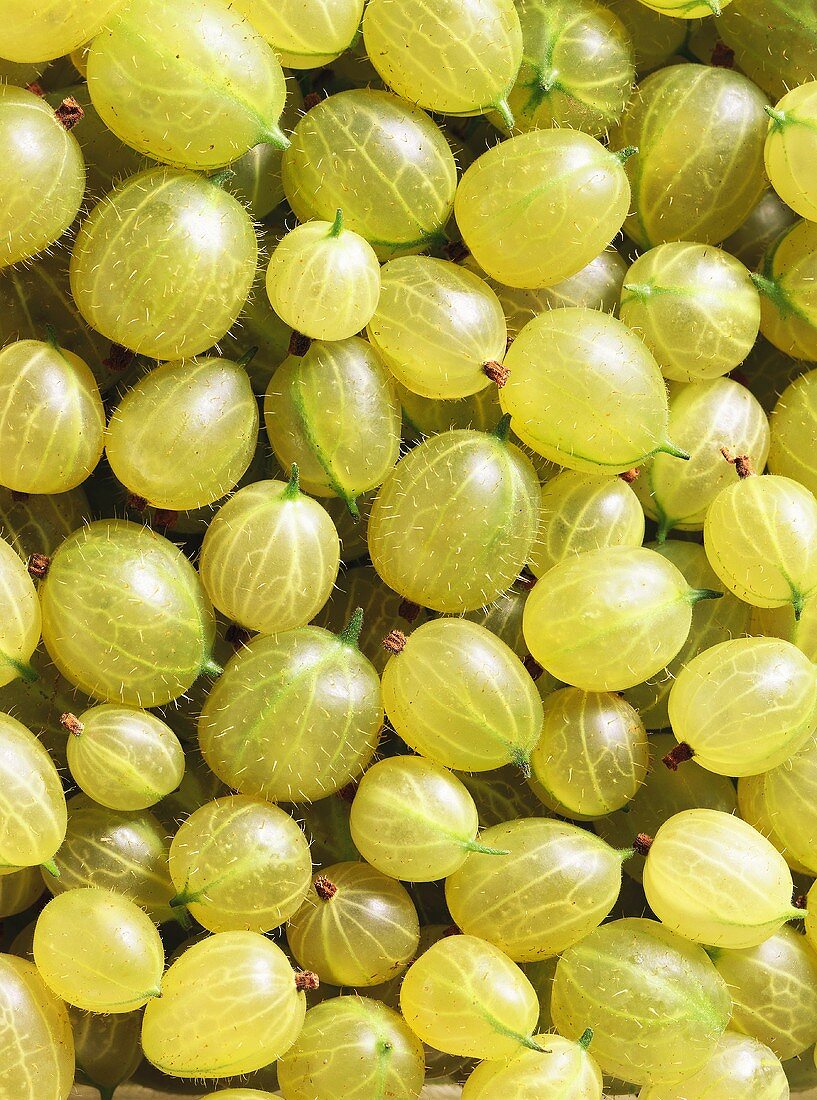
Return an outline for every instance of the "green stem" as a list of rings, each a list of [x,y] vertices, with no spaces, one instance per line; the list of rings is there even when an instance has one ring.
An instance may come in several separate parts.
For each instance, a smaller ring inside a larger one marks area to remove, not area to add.
[[[715,0],[705,0],[708,7],[712,10],[713,15],[717,17],[721,15],[721,5]]]
[[[53,857],[50,859],[42,862],[40,866],[53,877],[58,879],[61,877],[59,869]]]
[[[243,368],[247,368],[259,350],[259,346],[252,346],[237,360],[237,365]]]
[[[656,541],[660,544],[664,543],[668,535],[672,530],[674,525],[673,521],[666,514],[662,509],[658,508],[659,516],[657,523]]]
[[[20,677],[24,682],[29,684],[38,682],[40,679],[39,675],[30,664],[18,661],[12,658],[8,657],[5,659],[10,666],[15,669]]]
[[[769,299],[785,320],[795,310],[786,293],[777,281],[753,271],[750,276],[755,286],[760,293]]]
[[[800,620],[805,604],[805,597],[800,591],[792,586],[792,604],[794,612],[794,616],[796,621]]]
[[[578,1044],[585,1052],[589,1047],[593,1039],[594,1034],[593,1029],[588,1027],[584,1031],[578,1040]]]
[[[343,230],[343,213],[342,209],[337,209],[334,221],[329,233],[330,238],[337,238]]]
[[[521,770],[524,780],[530,779],[531,775],[530,756],[526,751],[517,748],[512,751],[512,763]]]
[[[200,670],[200,674],[205,674],[215,679],[221,676],[224,670],[222,666],[220,666],[210,655],[203,663]]]
[[[230,167],[225,167],[207,178],[216,186],[221,187],[229,180],[235,176],[235,172]]]
[[[511,421],[511,414],[505,413],[490,434],[503,443],[507,442],[509,434]]]
[[[341,632],[337,638],[344,644],[357,649],[363,624],[364,614],[363,609],[358,607],[354,612],[345,628]]]
[[[62,351],[57,337],[57,332],[55,327],[50,323],[45,325],[46,342],[50,344],[55,351]]]
[[[507,100],[503,98],[494,105],[496,110],[500,115],[505,126],[510,132],[515,128],[515,120]]]
[[[300,495],[299,470],[297,463],[293,462],[291,466],[291,475],[282,498],[289,500],[293,499]]]
[[[355,497],[344,494],[341,496],[351,516],[356,520],[360,520],[360,511]]]
[[[690,588],[687,595],[689,601],[692,606],[701,601],[721,599],[725,593],[719,591],[708,589],[704,589]]]
[[[174,908],[173,915],[179,925],[186,932],[191,932],[193,925],[192,919],[187,909],[183,907]]]
[[[677,458],[687,461],[690,459],[690,454],[679,448],[669,441],[667,441],[655,449],[655,453],[664,453]]]
[[[653,287],[649,284],[634,284],[624,283],[622,289],[637,298],[642,303],[646,302],[653,292]]]
[[[265,143],[273,146],[282,150],[289,149],[291,142],[277,124],[271,124],[266,130],[261,140]]]
[[[613,156],[617,158],[622,166],[633,156],[639,152],[638,146],[627,146],[617,151],[611,151]]]
[[[782,112],[769,105],[764,105],[764,111],[767,113],[774,124],[773,129],[778,131],[782,129],[787,120],[785,112]]]
[[[491,855],[506,855],[510,854],[509,850],[497,849],[480,844],[477,840],[463,841],[463,847],[470,852]]]
[[[526,1047],[539,1053],[548,1054],[552,1051],[541,1047],[530,1035],[524,1035],[505,1026],[503,1023],[490,1013],[483,1010],[482,1014],[484,1018],[497,1033],[514,1040]]]
[[[506,1030],[505,1034],[516,1039],[524,1046],[539,1053],[546,1054],[552,1053],[551,1051],[540,1046],[532,1037],[523,1035]]]

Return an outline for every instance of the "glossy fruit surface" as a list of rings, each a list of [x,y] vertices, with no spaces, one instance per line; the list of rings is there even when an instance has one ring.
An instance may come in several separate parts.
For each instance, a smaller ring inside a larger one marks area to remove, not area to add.
[[[373,505],[369,526],[369,549],[375,569],[387,584],[409,600],[438,611],[462,613],[490,603],[509,587],[529,556],[537,528],[539,483],[531,462],[517,447],[507,442],[507,425],[503,423],[497,433],[455,430],[429,438],[405,456],[384,483]]]
[[[387,92],[356,88],[328,97],[305,115],[296,128],[283,161],[283,184],[290,205],[302,221],[318,218],[332,222],[338,209],[343,209],[345,225],[365,238],[383,258],[401,251],[419,251],[438,240],[453,208],[457,165],[440,128],[423,112]]]
[[[166,361],[192,356],[207,350],[227,333],[245,304],[254,279],[258,250],[254,228],[241,204],[214,182],[194,173],[156,167],[126,179],[92,210],[77,234],[71,258],[71,289],[79,310],[91,326],[116,343],[138,353]]]
[[[63,542],[51,562],[45,582],[40,587],[45,645],[58,668],[78,687],[102,700],[146,707],[161,705],[182,694],[209,665],[215,630],[212,608],[195,571],[179,550],[165,538],[135,524],[119,520],[99,521],[79,530]]]
[[[177,0],[173,5],[150,0],[138,3],[125,3],[92,43],[87,62],[87,80],[93,103],[106,125],[127,144],[158,161],[178,167],[205,170],[226,165],[260,143],[287,144],[278,126],[286,94],[284,75],[275,54],[251,26],[220,0]],[[204,110],[210,113],[208,127],[191,127],[188,122]],[[171,84],[177,109],[169,114],[162,91]]]
[[[632,188],[631,217],[626,222],[626,232],[642,249],[670,241],[716,243],[738,228],[756,204],[766,185],[763,156],[767,125],[766,96],[743,76],[723,68],[684,64],[666,68],[643,79],[622,120],[610,135],[614,147],[634,145],[640,152],[626,164]]]
[[[481,267],[492,277],[509,286],[531,288],[552,285],[578,272],[607,246],[622,226],[631,195],[621,160],[588,135],[568,128],[536,131],[513,137],[482,154],[466,171],[456,192],[455,215],[464,241]]]
[[[660,450],[676,455],[680,454],[668,440],[668,411],[666,387],[654,358],[643,342],[620,321],[596,310],[575,307],[544,312],[525,325],[509,349],[504,364],[511,374],[499,394],[503,409],[511,415],[511,427],[523,442],[551,461],[572,469],[599,474],[625,472]],[[615,428],[606,412],[612,408],[617,412]]]
[[[0,168],[0,184],[5,198],[0,216],[0,269],[35,255],[56,241],[73,221],[79,210],[85,186],[85,165],[77,138],[64,128],[49,105],[30,91],[3,83],[0,87],[0,140],[7,151]],[[32,203],[31,194],[37,194],[40,201]]]
[[[594,1057],[606,1074],[636,1078],[636,1084],[677,1083],[704,1065],[713,1055],[730,1018],[731,1002],[727,985],[701,947],[674,934],[656,921],[628,917],[600,927],[562,956],[554,978],[552,1008],[554,1022],[561,1035],[577,1038],[588,1025],[594,1029]],[[669,1016],[676,1022],[670,1033],[664,1023]]]

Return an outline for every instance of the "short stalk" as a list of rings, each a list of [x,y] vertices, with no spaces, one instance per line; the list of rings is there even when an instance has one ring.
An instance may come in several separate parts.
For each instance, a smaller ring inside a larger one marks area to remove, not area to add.
[[[259,351],[258,346],[252,346],[236,361],[238,366],[246,369]]]
[[[268,127],[262,140],[266,143],[282,150],[288,149],[291,143],[289,139],[283,132],[277,124],[273,124]]]
[[[773,130],[777,131],[782,130],[787,120],[785,112],[780,111],[774,108],[770,105],[764,105],[764,110],[768,115],[772,121],[773,125]]]
[[[294,499],[300,495],[299,470],[298,464],[293,462],[291,466],[290,477],[283,495],[285,499]]]
[[[689,602],[693,606],[702,601],[707,600],[715,600],[723,598],[724,593],[720,591],[708,589],[697,589],[691,588],[688,593]]]
[[[475,840],[463,841],[463,847],[470,852],[489,855],[506,855],[510,854],[509,850],[498,849],[486,846]]]
[[[795,311],[785,291],[777,281],[754,271],[750,276],[757,290],[773,304],[784,320]]]
[[[511,414],[505,413],[490,434],[499,440],[504,443],[508,441],[511,421]]]
[[[225,167],[208,177],[209,181],[216,186],[221,187],[227,182],[235,176],[235,172],[229,167]]]
[[[797,589],[792,587],[792,604],[794,612],[794,616],[796,621],[800,620],[805,604],[805,596]]]
[[[17,661],[9,658],[7,661],[17,672],[20,678],[26,683],[30,684],[38,682],[40,679],[39,675],[29,663]]]
[[[508,131],[512,131],[515,127],[515,121],[514,116],[506,99],[503,98],[495,104],[495,108]]]
[[[594,1035],[593,1029],[588,1027],[584,1031],[578,1040],[578,1044],[583,1050],[587,1051],[593,1039]]]
[[[679,448],[669,441],[668,440],[655,449],[655,453],[664,453],[677,458],[687,461],[690,459],[690,454],[680,448]]]
[[[364,617],[364,613],[362,608],[358,607],[354,612],[345,628],[338,634],[338,639],[344,644],[354,648],[358,648],[359,640],[362,629]]]

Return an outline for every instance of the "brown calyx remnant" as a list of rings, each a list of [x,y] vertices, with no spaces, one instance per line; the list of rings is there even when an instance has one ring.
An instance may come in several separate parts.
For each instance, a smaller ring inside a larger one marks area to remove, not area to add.
[[[662,761],[669,770],[676,771],[681,763],[688,761],[694,757],[694,750],[685,742],[681,742],[661,759]]]
[[[231,623],[224,634],[226,639],[236,651],[247,645],[252,636],[250,631],[236,623]]]
[[[460,263],[470,255],[469,250],[463,241],[451,241],[445,247],[443,251],[447,259],[451,262],[456,263]]]
[[[734,69],[735,56],[734,51],[722,41],[718,40],[713,48],[711,56],[710,63],[713,67],[720,67],[730,69]]]
[[[358,789],[358,785],[357,781],[352,781],[336,792],[337,797],[350,804],[353,801]]]
[[[295,973],[295,983],[297,990],[301,992],[318,990],[320,983],[319,978],[314,972],[308,971],[300,971]]]
[[[25,88],[37,96],[41,98],[45,97],[45,92],[42,86],[36,80],[25,85]]]
[[[638,833],[633,843],[633,848],[634,852],[645,857],[652,847],[653,839],[649,834],[643,833]]]
[[[524,572],[519,574],[513,584],[525,591],[531,591],[537,582],[537,578],[530,574]]]
[[[741,455],[733,456],[726,447],[721,447],[720,450],[726,461],[735,466],[736,471],[740,479],[742,480],[753,475],[754,471],[752,467],[749,455]]]
[[[398,612],[399,616],[404,619],[410,624],[415,622],[420,612],[421,608],[419,604],[407,599],[403,599],[399,605]]]
[[[523,665],[535,682],[543,673],[544,669],[531,655],[527,655],[523,660]]]
[[[329,901],[336,895],[338,887],[325,876],[318,876],[314,881],[313,885],[316,893],[322,901]]]
[[[59,721],[62,726],[70,733],[75,736],[80,736],[84,729],[83,723],[72,713],[68,712],[61,715]]]
[[[507,382],[511,372],[501,364],[495,361],[488,361],[483,365],[482,370],[485,375],[499,388],[503,388]]]
[[[170,509],[156,509],[153,518],[153,525],[166,529],[170,529],[175,526],[178,519],[178,512]]]
[[[76,99],[72,96],[67,96],[55,110],[55,116],[65,130],[70,132],[84,117],[84,110]]]
[[[147,500],[143,497],[133,493],[129,493],[126,499],[126,508],[139,512],[144,512],[147,507]]]
[[[406,636],[401,630],[394,629],[385,637],[382,644],[385,649],[391,653],[396,655],[401,653],[405,647],[407,640]]]
[[[634,483],[640,475],[640,468],[636,467],[620,473],[618,476],[621,480],[628,484]]]
[[[303,110],[304,114],[308,112],[322,101],[325,97],[323,93],[318,91],[311,91],[304,96],[303,105]]]
[[[102,360],[103,365],[113,372],[123,372],[131,366],[135,357],[135,353],[121,345],[115,343],[111,343],[108,357]]]
[[[506,353],[510,348],[514,341],[515,337],[510,334],[506,336]]]
[[[30,556],[28,563],[28,571],[31,577],[38,580],[44,579],[48,572],[51,562],[51,558],[45,554],[35,553]]]
[[[802,910],[807,910],[807,899],[806,895],[799,894],[794,896],[792,900],[792,904],[795,909]]]
[[[303,334],[293,330],[289,343],[288,350],[290,355],[298,357],[303,357],[308,351],[311,345],[311,339]]]
[[[11,497],[14,502],[24,502],[28,500],[30,495],[29,493],[15,490],[11,490]]]

